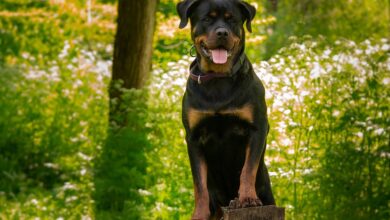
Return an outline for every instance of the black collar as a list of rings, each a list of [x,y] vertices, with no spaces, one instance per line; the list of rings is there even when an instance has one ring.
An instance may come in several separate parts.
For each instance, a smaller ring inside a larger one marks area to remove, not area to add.
[[[233,66],[232,70],[229,74],[221,73],[203,73],[199,68],[198,62],[198,58],[195,59],[190,66],[190,78],[193,80],[198,82],[198,84],[208,81],[215,78],[234,77],[235,77],[236,73],[240,70],[244,63],[246,58],[246,56],[244,52],[242,52],[235,64]]]

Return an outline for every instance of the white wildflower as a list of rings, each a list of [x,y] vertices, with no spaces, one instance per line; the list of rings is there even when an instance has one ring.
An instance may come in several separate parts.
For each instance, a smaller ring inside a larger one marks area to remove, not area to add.
[[[304,174],[308,174],[312,173],[313,170],[309,168],[305,169],[303,169],[302,173]]]
[[[291,146],[293,144],[292,140],[286,137],[282,139],[281,144],[284,146]],[[290,148],[288,153],[291,154],[295,153],[293,152],[295,151],[291,149]],[[290,151],[291,150],[293,151]]]
[[[388,77],[384,78],[382,81],[383,85],[387,85],[386,86],[390,84],[390,78]]]
[[[324,72],[321,66],[318,62],[314,62],[313,65],[313,67],[310,73],[310,78],[313,79],[319,78],[322,74]]]
[[[277,172],[270,171],[269,174],[269,176],[277,176]]]
[[[30,202],[35,205],[39,205],[37,204],[39,203],[37,199],[35,199],[35,198],[30,201]]]
[[[354,134],[360,138],[364,137],[363,136],[363,133],[362,132],[358,132]]]
[[[58,57],[59,57],[60,60],[63,59],[67,56],[68,56],[70,47],[70,45],[68,41],[65,41],[64,44],[64,46]]]
[[[334,110],[332,114],[333,117],[336,117],[340,115],[340,111],[336,110]]]
[[[77,189],[76,185],[73,184],[69,182],[65,182],[64,186],[62,188],[64,191],[68,190],[72,190]]]
[[[67,203],[72,202],[78,199],[78,197],[76,196],[73,196],[66,198],[65,202]]]
[[[92,159],[92,157],[85,154],[81,152],[78,152],[78,156],[84,160],[89,161],[93,160]]]
[[[359,55],[363,53],[364,52],[360,49],[356,49],[355,52],[358,56]]]
[[[331,55],[331,50],[330,49],[326,49],[323,53],[323,54],[322,58],[326,59],[329,58],[330,53]]]
[[[138,189],[138,193],[142,196],[148,196],[153,194],[149,191],[142,189]]]
[[[380,135],[384,134],[385,130],[382,128],[378,128],[374,130],[374,134],[379,135]]]
[[[88,171],[84,168],[80,170],[81,177],[82,176],[84,176],[87,172]]]

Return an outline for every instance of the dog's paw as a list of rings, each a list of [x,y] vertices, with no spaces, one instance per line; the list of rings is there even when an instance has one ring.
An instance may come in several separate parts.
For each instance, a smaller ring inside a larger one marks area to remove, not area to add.
[[[239,204],[241,208],[250,207],[258,206],[262,206],[263,205],[260,199],[256,197],[255,198],[247,197],[245,198],[240,198],[239,200]]]
[[[230,201],[228,209],[235,209],[249,207],[261,206],[263,205],[260,199],[256,197],[257,198],[246,197],[242,197],[244,198],[235,198],[235,199]]]
[[[228,207],[230,209],[235,209],[239,208],[239,202],[238,198],[234,198],[236,199],[231,200]]]

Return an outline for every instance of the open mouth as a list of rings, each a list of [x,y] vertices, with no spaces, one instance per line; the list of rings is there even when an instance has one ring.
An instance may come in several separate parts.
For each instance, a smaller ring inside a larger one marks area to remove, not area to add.
[[[205,43],[203,42],[202,41],[200,45],[201,49],[201,50],[204,56],[208,58],[213,62],[216,64],[224,64],[226,63],[228,58],[232,55],[231,50],[228,50],[222,47],[217,48],[213,49],[208,49]]]

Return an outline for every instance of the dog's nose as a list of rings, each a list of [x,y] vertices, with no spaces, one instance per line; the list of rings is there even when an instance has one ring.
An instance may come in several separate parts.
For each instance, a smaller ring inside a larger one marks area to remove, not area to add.
[[[227,29],[225,28],[217,28],[216,31],[217,37],[220,38],[224,38],[228,37],[229,34]]]

